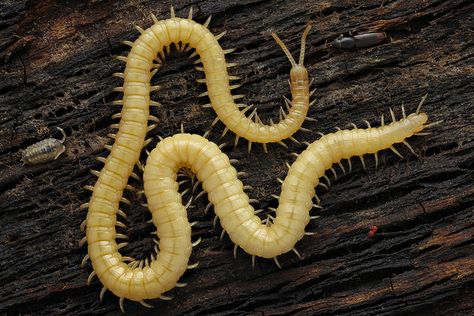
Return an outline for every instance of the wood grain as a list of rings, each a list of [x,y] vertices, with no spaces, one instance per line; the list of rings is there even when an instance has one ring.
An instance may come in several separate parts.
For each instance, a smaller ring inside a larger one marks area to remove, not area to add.
[[[312,133],[297,133],[297,139],[310,142],[318,138],[317,132],[329,132],[366,119],[375,126],[383,112],[387,118],[390,106],[400,115],[400,104],[413,111],[423,94],[429,93],[425,108],[432,120],[445,120],[431,135],[409,141],[420,156],[414,157],[406,148],[398,147],[406,158],[402,160],[390,152],[380,153],[380,167],[375,170],[373,157],[367,157],[367,171],[353,158],[353,172],[334,181],[329,191],[319,190],[322,205],[321,218],[307,228],[317,233],[296,244],[304,260],[290,254],[281,257],[282,271],[269,260],[259,260],[253,272],[250,257],[240,251],[236,261],[232,257],[232,244],[227,237],[219,241],[220,228],[212,229],[213,214],[204,215],[206,197],[195,202],[188,218],[199,223],[193,228],[193,238],[203,237],[203,243],[194,250],[191,262],[200,261],[198,269],[187,272],[182,281],[189,283],[188,287],[172,291],[174,301],[155,301],[152,311],[130,301],[124,305],[128,314],[199,315],[402,315],[472,315],[474,308],[473,119],[474,73],[472,31],[474,6],[469,0],[386,1],[376,4],[372,1],[173,1],[178,16],[186,16],[192,4],[196,20],[202,22],[212,13],[211,29],[214,33],[229,32],[221,41],[223,48],[238,48],[228,59],[240,65],[229,72],[244,77],[239,93],[247,94],[243,102],[257,105],[262,120],[277,119],[283,95],[290,95],[287,81],[290,65],[268,32],[274,29],[296,55],[301,32],[309,20],[315,25],[308,37],[306,64],[317,88],[315,105],[309,112],[318,121],[305,123]],[[133,25],[151,26],[150,11],[162,19],[169,17],[169,1],[2,1],[0,2],[0,270],[0,315],[118,314],[118,299],[107,293],[103,304],[98,301],[101,284],[85,285],[90,269],[78,267],[87,250],[77,247],[82,234],[78,228],[86,213],[78,209],[90,196],[80,186],[96,181],[88,169],[101,167],[95,156],[104,156],[112,114],[118,110],[109,104],[119,96],[111,90],[122,82],[111,75],[124,67],[111,56],[127,54],[128,48],[119,42],[137,38]],[[205,89],[193,80],[202,76],[185,56],[171,58],[152,81],[165,87],[152,96],[164,106],[151,111],[163,121],[151,135],[168,136],[177,133],[182,122],[188,132],[204,134],[215,116],[211,109],[200,109],[207,100],[196,96]],[[231,158],[240,159],[237,169],[248,173],[243,182],[254,187],[249,196],[259,199],[258,208],[276,207],[272,194],[279,194],[280,187],[275,177],[286,177],[285,161],[293,162],[289,152],[300,152],[304,147],[290,142],[290,151],[275,144],[267,155],[259,145],[249,155],[243,140],[236,149],[223,148]],[[150,218],[137,196],[129,195],[135,204],[128,210],[127,232],[132,244],[124,249],[124,254],[144,258],[153,250],[152,225],[144,223]],[[66,153],[54,162],[36,166],[22,166],[20,149],[55,134],[55,125],[67,132]],[[325,43],[350,30],[388,32],[392,42],[364,50],[341,52],[330,50]],[[211,137],[214,141],[233,143],[233,134],[218,140],[224,126],[218,124]],[[372,225],[380,227],[374,238],[366,236]]]

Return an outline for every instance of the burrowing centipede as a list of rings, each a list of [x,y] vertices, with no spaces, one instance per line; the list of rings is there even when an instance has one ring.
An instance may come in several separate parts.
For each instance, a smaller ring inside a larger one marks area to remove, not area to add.
[[[234,243],[251,255],[254,261],[255,257],[273,258],[279,266],[277,255],[293,250],[298,255],[293,245],[305,235],[304,229],[310,219],[309,212],[313,206],[314,189],[326,170],[342,160],[390,148],[396,152],[392,144],[402,142],[409,146],[405,139],[413,135],[421,135],[428,118],[426,114],[419,112],[422,102],[416,111],[397,122],[392,114],[393,123],[376,128],[344,130],[326,135],[309,145],[291,166],[283,183],[276,216],[270,218],[263,224],[250,205],[241,183],[227,156],[220,151],[218,146],[197,135],[179,134],[165,139],[151,152],[145,167],[144,180],[145,192],[159,239],[160,254],[144,265],[137,262],[127,265],[119,250],[128,243],[117,244],[115,238],[124,237],[117,233],[115,227],[124,225],[116,219],[117,214],[126,216],[119,208],[119,202],[128,202],[122,195],[145,142],[145,136],[148,129],[147,120],[156,118],[149,116],[149,105],[157,105],[148,94],[156,87],[149,87],[155,54],[172,43],[188,44],[196,49],[204,66],[209,97],[218,116],[230,130],[250,141],[265,143],[277,141],[289,136],[302,125],[309,103],[307,72],[302,65],[305,39],[309,26],[303,34],[300,64],[292,63],[292,109],[286,118],[278,124],[266,126],[246,118],[234,103],[230,90],[223,51],[207,28],[188,19],[175,18],[173,13],[171,19],[159,21],[153,16],[154,25],[146,30],[140,29],[141,35],[126,58],[127,66],[124,73],[123,100],[116,103],[123,105],[115,141],[107,158],[100,158],[105,164],[101,172],[94,172],[98,177],[96,185],[87,187],[93,191],[90,202],[81,206],[90,209],[82,228],[86,227],[86,236],[80,243],[88,242],[88,253],[82,262],[91,259],[93,270],[88,281],[96,274],[104,286],[100,294],[101,299],[107,289],[119,297],[121,310],[125,298],[139,302],[146,306],[145,299],[166,298],[163,293],[180,284],[178,280],[189,266],[188,261],[192,249],[191,230],[176,182],[177,172],[181,167],[189,167],[202,182],[221,224]],[[288,49],[275,37],[291,60]],[[226,78],[223,83],[219,76]]]

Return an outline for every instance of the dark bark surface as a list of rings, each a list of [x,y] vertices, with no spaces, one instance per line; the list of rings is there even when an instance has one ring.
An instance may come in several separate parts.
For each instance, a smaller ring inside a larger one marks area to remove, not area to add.
[[[322,217],[307,227],[317,234],[305,237],[296,245],[303,257],[302,261],[290,253],[280,257],[281,270],[270,260],[258,260],[254,271],[249,256],[239,251],[236,261],[232,257],[233,243],[226,237],[220,242],[220,227],[212,228],[213,214],[203,215],[207,198],[199,199],[189,211],[190,221],[199,221],[193,229],[193,239],[203,237],[203,242],[193,250],[191,262],[200,261],[199,268],[187,272],[182,279],[189,286],[171,291],[175,300],[150,302],[156,306],[150,310],[130,301],[124,305],[128,314],[195,315],[225,314],[370,315],[466,315],[474,313],[473,196],[474,4],[470,1],[382,1],[345,1],[174,1],[177,16],[186,16],[192,4],[196,20],[202,22],[212,13],[211,31],[216,34],[227,30],[227,35],[220,41],[223,48],[238,48],[227,60],[240,64],[229,73],[244,77],[237,92],[247,95],[242,102],[256,105],[263,120],[276,119],[283,95],[289,95],[287,81],[290,65],[267,31],[275,29],[296,56],[302,31],[309,20],[315,24],[309,36],[305,63],[317,88],[314,97],[318,100],[309,112],[318,122],[307,122],[310,133],[297,132],[297,140],[316,141],[319,132],[328,133],[351,122],[361,125],[365,118],[376,127],[383,112],[387,118],[391,106],[399,116],[402,102],[411,113],[425,93],[430,94],[424,107],[432,121],[445,120],[430,135],[409,140],[419,157],[415,157],[405,147],[396,146],[406,158],[400,159],[390,151],[380,152],[380,167],[375,169],[373,157],[366,156],[368,171],[364,171],[358,159],[353,159],[353,172],[334,181],[329,191],[317,189],[324,209],[313,213]],[[0,10],[0,314],[17,315],[50,314],[119,314],[118,299],[108,292],[101,304],[98,299],[101,286],[95,278],[90,287],[85,284],[92,267],[78,267],[87,250],[77,245],[84,234],[78,229],[87,212],[78,209],[91,195],[80,187],[96,180],[88,171],[102,166],[94,157],[107,155],[102,145],[112,142],[105,136],[110,133],[111,115],[118,110],[109,104],[120,97],[111,90],[122,82],[111,74],[123,70],[123,64],[111,56],[127,54],[128,48],[120,44],[121,39],[134,40],[138,36],[132,25],[151,26],[150,11],[162,20],[169,17],[169,3],[156,1],[2,1]],[[167,64],[152,80],[164,87],[152,96],[164,106],[151,112],[162,120],[151,136],[176,134],[182,122],[188,132],[204,134],[216,114],[199,106],[209,101],[196,96],[206,88],[193,80],[202,76],[186,57],[169,58]],[[249,174],[241,180],[255,189],[248,194],[259,201],[257,208],[275,207],[280,186],[276,179],[286,177],[285,161],[293,162],[290,152],[301,152],[305,146],[290,143],[290,151],[273,144],[266,155],[258,145],[248,155],[246,142],[241,141],[236,149],[223,148],[230,157],[241,160],[236,168]],[[146,224],[149,214],[131,194],[134,205],[124,209],[130,215],[126,223],[131,243],[122,253],[144,259],[153,250],[152,224]],[[35,166],[22,166],[20,149],[52,135],[59,137],[54,127],[60,126],[67,132],[66,152],[55,161]],[[386,31],[392,38],[391,42],[368,49],[346,52],[331,51],[324,44],[349,31]],[[224,126],[217,124],[210,139],[233,143],[233,134],[218,140]],[[372,239],[366,235],[373,224],[380,228]]]

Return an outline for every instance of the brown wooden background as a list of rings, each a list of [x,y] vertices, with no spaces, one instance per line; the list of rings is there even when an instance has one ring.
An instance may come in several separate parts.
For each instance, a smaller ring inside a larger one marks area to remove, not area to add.
[[[192,4],[196,20],[202,22],[212,13],[211,30],[216,34],[225,30],[229,32],[221,41],[223,48],[238,48],[228,59],[241,64],[230,72],[244,78],[238,92],[246,94],[245,103],[257,105],[263,120],[276,119],[283,95],[289,95],[287,81],[290,65],[268,33],[273,28],[296,55],[300,36],[308,20],[315,26],[309,35],[306,64],[317,88],[316,103],[309,113],[319,121],[304,124],[314,132],[296,134],[299,140],[316,141],[318,131],[326,133],[366,119],[375,125],[383,112],[387,117],[390,106],[399,111],[402,102],[413,112],[422,95],[429,94],[425,109],[433,120],[445,120],[431,135],[410,140],[420,157],[413,157],[406,148],[398,147],[407,158],[402,160],[389,151],[380,154],[380,167],[375,170],[373,157],[367,157],[367,173],[354,158],[352,174],[340,177],[328,191],[318,191],[324,207],[320,220],[311,223],[307,230],[317,232],[296,244],[304,259],[300,261],[292,254],[281,256],[282,271],[269,260],[258,260],[257,268],[252,272],[250,257],[240,251],[237,260],[232,259],[232,244],[227,237],[219,241],[220,228],[212,229],[212,214],[203,215],[206,199],[199,200],[189,214],[190,220],[200,222],[193,230],[194,238],[203,237],[203,242],[193,251],[192,262],[201,261],[198,269],[186,273],[183,279],[190,286],[171,292],[176,298],[172,302],[156,301],[153,311],[129,302],[124,306],[129,314],[242,315],[314,315],[472,315],[474,302],[473,191],[474,4],[467,0],[435,1],[173,1],[178,16],[186,16]],[[101,305],[97,299],[101,287],[96,279],[90,287],[85,282],[91,270],[78,267],[87,250],[77,247],[82,234],[78,228],[86,214],[77,208],[90,197],[80,186],[94,183],[88,169],[102,167],[93,157],[106,154],[103,148],[115,109],[109,104],[120,96],[111,90],[122,82],[111,75],[124,67],[111,56],[128,53],[119,40],[133,40],[138,36],[132,25],[151,26],[150,11],[162,19],[169,17],[169,1],[7,1],[1,0],[0,9],[0,314],[16,315],[51,314],[119,314],[118,299],[109,293]],[[205,89],[193,80],[201,76],[186,57],[172,58],[153,80],[165,88],[152,96],[164,106],[152,112],[163,120],[152,136],[177,134],[181,122],[189,132],[204,134],[215,115],[212,110],[199,108],[208,100],[196,98]],[[260,201],[257,207],[264,208],[277,205],[270,195],[280,193],[276,177],[284,178],[291,151],[299,152],[305,148],[291,143],[289,151],[274,144],[266,155],[259,145],[249,155],[242,140],[237,149],[223,149],[230,157],[242,160],[236,168],[249,174],[243,182],[256,188],[249,194]],[[51,135],[59,137],[53,126],[65,128],[67,152],[56,161],[39,166],[22,166],[20,150]],[[350,52],[330,52],[324,44],[349,31],[386,30],[393,42],[372,48]],[[132,243],[123,253],[143,258],[153,249],[147,212],[135,198],[127,226]],[[375,239],[366,237],[371,225],[380,227]],[[217,141],[223,127],[219,124],[211,138]],[[223,141],[233,142],[230,134]]]

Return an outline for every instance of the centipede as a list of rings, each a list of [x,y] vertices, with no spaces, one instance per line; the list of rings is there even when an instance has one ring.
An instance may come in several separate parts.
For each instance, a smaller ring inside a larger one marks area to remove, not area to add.
[[[129,43],[132,48],[127,57],[119,58],[126,62],[125,72],[116,75],[124,79],[123,87],[116,88],[124,97],[114,103],[122,106],[122,111],[113,117],[120,118],[117,134],[112,134],[115,144],[105,147],[110,150],[109,156],[97,158],[105,164],[101,171],[92,171],[98,178],[94,186],[85,186],[93,192],[90,201],[81,205],[81,209],[88,209],[87,217],[80,227],[87,235],[80,241],[80,245],[87,243],[88,253],[82,261],[82,266],[90,259],[93,270],[88,279],[88,284],[96,275],[103,286],[99,296],[101,301],[107,289],[118,297],[120,308],[124,312],[124,299],[135,301],[147,307],[152,306],[144,300],[160,298],[166,300],[171,298],[164,293],[173,288],[187,285],[178,281],[186,270],[198,266],[188,262],[192,249],[198,242],[191,241],[191,227],[186,214],[187,205],[183,205],[177,175],[180,168],[187,168],[197,176],[224,230],[235,244],[234,255],[239,247],[252,256],[253,266],[257,257],[272,258],[279,267],[278,255],[291,251],[300,256],[294,245],[306,234],[305,228],[311,219],[310,210],[316,206],[312,201],[318,181],[334,163],[340,164],[341,160],[357,156],[363,161],[363,154],[374,154],[388,148],[399,154],[393,145],[401,142],[413,150],[405,139],[415,135],[425,135],[422,131],[436,123],[427,124],[428,115],[420,111],[424,98],[415,112],[407,116],[403,107],[403,117],[398,121],[391,110],[392,122],[386,125],[382,116],[381,127],[354,128],[324,135],[306,148],[289,167],[288,175],[282,182],[279,204],[274,216],[270,216],[262,221],[253,208],[235,169],[227,155],[221,152],[220,147],[202,136],[183,133],[162,139],[149,155],[144,168],[143,181],[147,203],[158,238],[159,252],[149,260],[139,261],[122,255],[119,250],[126,246],[127,242],[117,243],[116,238],[127,238],[116,231],[116,226],[125,226],[116,216],[127,217],[120,207],[120,203],[131,204],[123,195],[124,189],[129,188],[128,180],[130,176],[140,179],[133,171],[143,148],[149,141],[144,137],[157,124],[148,125],[149,120],[159,123],[157,118],[149,114],[149,107],[160,104],[150,99],[150,92],[160,89],[150,84],[151,78],[161,65],[153,65],[157,55],[162,55],[173,42],[183,51],[187,45],[195,49],[205,72],[208,98],[219,119],[225,124],[227,129],[250,141],[265,144],[289,138],[300,128],[307,114],[310,99],[308,72],[303,66],[305,42],[310,26],[302,34],[300,57],[298,65],[276,33],[272,35],[291,61],[290,82],[292,97],[290,112],[278,124],[264,125],[256,114],[247,117],[235,102],[224,56],[225,52],[218,44],[219,35],[215,36],[207,29],[210,19],[203,25],[192,21],[192,10],[187,19],[177,18],[172,8],[171,19],[159,21],[152,15],[154,24],[146,30],[137,27],[141,34],[135,42]]]

